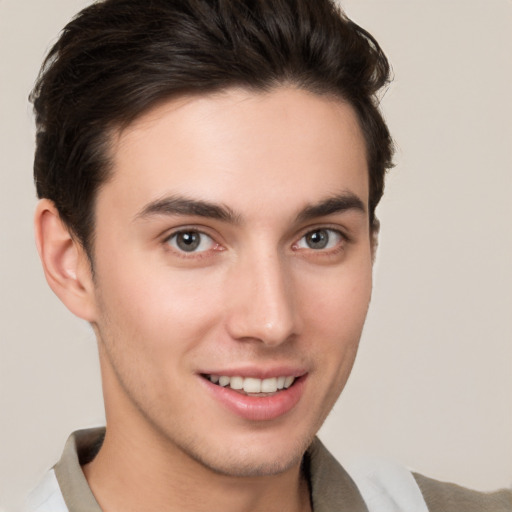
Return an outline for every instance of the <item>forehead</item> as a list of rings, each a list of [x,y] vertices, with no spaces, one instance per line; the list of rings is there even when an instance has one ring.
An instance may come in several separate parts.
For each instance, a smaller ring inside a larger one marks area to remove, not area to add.
[[[140,209],[146,204],[165,196],[177,194],[227,204],[236,211],[257,211],[296,208],[334,194],[348,191],[358,196],[367,205],[368,179],[365,143],[355,112],[351,106],[339,100],[291,88],[279,88],[270,92],[260,93],[237,89],[228,90],[214,95],[178,98],[158,106],[118,133],[113,146],[113,177],[100,191],[99,198],[106,196],[123,208]]]

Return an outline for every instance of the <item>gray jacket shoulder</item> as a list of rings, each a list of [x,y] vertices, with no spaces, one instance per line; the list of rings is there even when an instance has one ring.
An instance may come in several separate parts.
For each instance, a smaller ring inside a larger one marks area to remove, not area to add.
[[[415,479],[427,505],[429,512],[512,512],[512,489],[505,489],[493,492],[481,492],[465,488],[456,484],[438,481],[416,473],[412,473]]]

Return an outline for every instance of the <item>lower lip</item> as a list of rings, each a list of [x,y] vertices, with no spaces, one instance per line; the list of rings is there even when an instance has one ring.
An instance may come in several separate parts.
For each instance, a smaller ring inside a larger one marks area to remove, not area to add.
[[[201,377],[208,389],[218,401],[238,416],[247,420],[256,421],[267,421],[275,419],[286,414],[296,406],[303,394],[306,377],[306,375],[296,379],[291,387],[283,390],[271,396],[259,397],[244,395],[228,387],[222,387],[212,383],[205,378]]]

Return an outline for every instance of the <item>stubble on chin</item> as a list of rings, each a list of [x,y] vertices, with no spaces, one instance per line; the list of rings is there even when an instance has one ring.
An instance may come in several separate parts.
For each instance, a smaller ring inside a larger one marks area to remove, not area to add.
[[[257,446],[257,440],[251,450],[243,446],[237,450],[233,445],[229,453],[224,452],[216,453],[216,447],[203,447],[195,440],[189,439],[183,443],[180,448],[183,454],[213,473],[222,476],[244,478],[273,477],[290,471],[294,468],[301,468],[304,455],[314,438],[315,434],[306,438],[298,440],[283,453],[276,453],[264,458],[260,453],[265,451],[265,446]]]

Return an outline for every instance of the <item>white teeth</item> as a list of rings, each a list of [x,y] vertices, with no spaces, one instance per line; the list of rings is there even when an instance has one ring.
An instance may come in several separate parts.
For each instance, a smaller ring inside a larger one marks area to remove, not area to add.
[[[275,378],[267,378],[269,379],[264,379],[261,384],[261,392],[266,393],[273,393],[277,391],[277,379]]]
[[[230,383],[230,377],[226,376],[220,376],[219,379],[219,385],[225,387],[223,386],[228,386]]]
[[[249,393],[260,393],[261,391],[261,383],[262,383],[261,379],[253,378],[244,378],[243,388],[244,392]]]
[[[284,386],[285,388],[289,388],[295,380],[294,377],[286,377],[284,384]]]
[[[246,393],[274,393],[285,388],[289,388],[295,380],[295,377],[291,376],[283,376],[263,379],[248,377],[244,378],[239,376],[228,377],[230,376],[208,375],[208,379],[213,383],[218,384],[223,387],[229,387],[235,390],[242,390]]]
[[[244,385],[244,379],[241,377],[231,377],[230,382],[230,387],[235,390],[238,390],[243,389]]]

